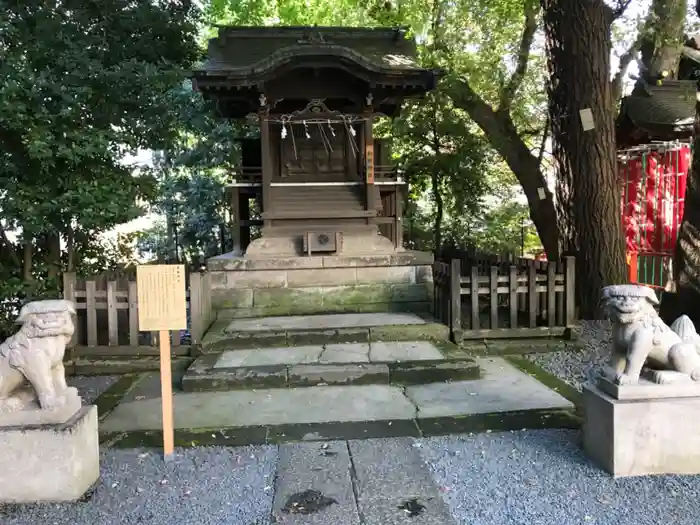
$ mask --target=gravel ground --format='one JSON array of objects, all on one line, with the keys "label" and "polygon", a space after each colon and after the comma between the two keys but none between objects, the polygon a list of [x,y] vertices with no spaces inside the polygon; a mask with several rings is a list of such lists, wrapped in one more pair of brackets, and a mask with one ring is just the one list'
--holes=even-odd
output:
[{"label": "gravel ground", "polygon": [[562,351],[545,354],[533,354],[525,356],[536,364],[579,390],[589,377],[607,364],[611,349],[611,336],[610,323],[606,321],[582,321],[579,338],[585,344],[582,349]]},{"label": "gravel ground", "polygon": [[67,377],[67,382],[69,386],[76,387],[83,399],[83,404],[92,404],[98,397],[118,380],[121,376],[73,376],[71,377]]},{"label": "gravel ground", "polygon": [[[429,471],[425,481],[435,483],[436,491],[417,483],[413,473],[399,481],[386,473],[396,473],[391,468],[378,470],[384,477],[376,487],[370,487],[376,497],[398,501],[408,487],[421,489],[415,496],[440,494],[454,519],[438,522],[453,525],[654,525],[662,523],[678,525],[697,525],[700,521],[700,476],[659,476],[615,480],[588,460],[578,446],[578,432],[565,430],[542,430],[441,437],[416,440],[415,446]],[[270,525],[275,476],[295,476],[294,470],[308,465],[291,465],[286,473],[275,472],[279,455],[277,447],[214,448],[179,449],[175,461],[165,464],[156,452],[109,449],[102,452],[102,479],[92,495],[83,502],[75,504],[0,505],[0,525]],[[367,469],[371,454],[366,458],[359,454],[354,458],[360,473]],[[353,522],[346,516],[322,521],[326,525],[340,525]],[[435,516],[413,519],[417,523],[434,523]],[[365,517],[364,523],[389,523]],[[311,523],[305,515],[293,523]],[[402,516],[397,522],[408,523],[410,519]]]},{"label": "gravel ground", "polygon": [[268,525],[273,495],[274,470],[277,460],[277,447],[243,447],[239,448],[203,448],[179,450],[175,460],[165,464],[157,453],[138,450],[106,450],[102,455],[102,478],[97,488],[87,502],[75,504],[17,505],[0,506],[0,524],[5,525],[216,525]]},{"label": "gravel ground", "polygon": [[616,480],[593,465],[579,449],[577,431],[547,430],[485,434],[457,437],[446,437],[420,440],[420,450],[456,520],[459,525],[655,525],[663,523],[678,525],[697,525],[700,521],[700,476],[666,476],[620,479]]}]

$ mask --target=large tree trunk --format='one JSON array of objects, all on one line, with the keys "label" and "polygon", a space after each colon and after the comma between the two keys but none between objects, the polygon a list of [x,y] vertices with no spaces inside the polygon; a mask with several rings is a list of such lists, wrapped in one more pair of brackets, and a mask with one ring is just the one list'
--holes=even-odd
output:
[{"label": "large tree trunk", "polygon": [[[679,231],[674,260],[674,276],[676,284],[677,296],[672,306],[666,309],[667,321],[681,313],[688,315],[696,326],[700,329],[700,152],[700,108],[700,80],[698,80],[698,97],[696,97],[696,111],[694,127],[694,152],[691,172],[688,177],[686,189],[683,219]],[[700,17],[700,0],[697,1],[696,9]]]},{"label": "large tree trunk", "polygon": [[[617,178],[614,126],[615,117],[610,73],[611,27],[614,12],[601,0],[542,0],[550,76],[549,96],[554,154],[558,164],[557,197],[566,251],[577,254],[577,285],[581,318],[598,318],[601,313],[598,308],[601,287],[626,282],[626,268],[620,212],[620,190]],[[594,129],[583,130],[585,118],[580,110],[590,110],[593,117]]]}]

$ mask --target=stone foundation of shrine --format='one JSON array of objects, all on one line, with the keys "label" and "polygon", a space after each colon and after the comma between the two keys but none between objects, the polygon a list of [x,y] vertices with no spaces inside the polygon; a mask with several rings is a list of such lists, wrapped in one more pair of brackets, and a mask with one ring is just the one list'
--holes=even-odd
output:
[{"label": "stone foundation of shrine", "polygon": [[350,312],[429,312],[432,299],[432,254],[424,252],[398,251],[390,255],[349,255],[249,258],[226,254],[208,260],[207,265],[212,277],[212,306],[228,317],[252,317]]}]

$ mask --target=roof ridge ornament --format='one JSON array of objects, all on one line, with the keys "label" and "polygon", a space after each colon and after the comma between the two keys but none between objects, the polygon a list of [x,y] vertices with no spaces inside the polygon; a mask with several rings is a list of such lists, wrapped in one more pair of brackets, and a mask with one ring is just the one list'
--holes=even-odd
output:
[{"label": "roof ridge ornament", "polygon": [[308,45],[319,44],[326,44],[328,43],[323,35],[320,31],[316,30],[317,31],[307,31],[303,34],[301,38],[297,40],[297,44],[304,44]]}]

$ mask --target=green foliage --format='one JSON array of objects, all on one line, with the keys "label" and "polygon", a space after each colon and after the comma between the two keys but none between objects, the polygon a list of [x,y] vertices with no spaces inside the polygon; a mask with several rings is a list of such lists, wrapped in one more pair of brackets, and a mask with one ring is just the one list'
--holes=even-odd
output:
[{"label": "green foliage", "polygon": [[158,196],[150,210],[165,217],[151,228],[138,234],[137,249],[141,256],[167,261],[177,260],[191,265],[228,249],[228,240],[224,238],[222,247],[222,232],[226,232],[226,185],[228,174],[239,164],[240,152],[235,138],[253,133],[246,124],[235,124],[219,117],[216,113],[212,104],[204,100],[199,93],[193,92],[187,81],[176,94],[180,126],[178,135],[160,154],[157,164]]},{"label": "green foliage", "polygon": [[221,229],[225,222],[223,197],[225,193],[225,180],[221,173],[206,171],[195,171],[183,170],[165,179],[160,186],[160,195],[153,210],[163,213],[167,220],[157,222],[152,228],[139,234],[137,247],[140,253],[162,260],[170,260],[174,254],[177,260],[192,264],[221,253]]},{"label": "green foliage", "polygon": [[[89,255],[89,247],[101,233],[140,214],[144,204],[155,197],[156,179],[148,170],[135,170],[123,162],[125,154],[141,149],[166,147],[176,136],[179,116],[174,103],[174,90],[182,84],[185,70],[196,58],[197,11],[189,0],[162,2],[134,2],[130,0],[29,0],[22,2],[3,1],[0,6],[0,197],[0,255],[4,263],[0,271],[0,298],[11,297],[13,301],[42,295],[48,289],[57,294],[56,274],[70,261],[74,270],[82,264],[76,254]],[[25,251],[11,236],[12,232],[26,247]],[[67,245],[67,253],[61,251],[61,240]]]}]

